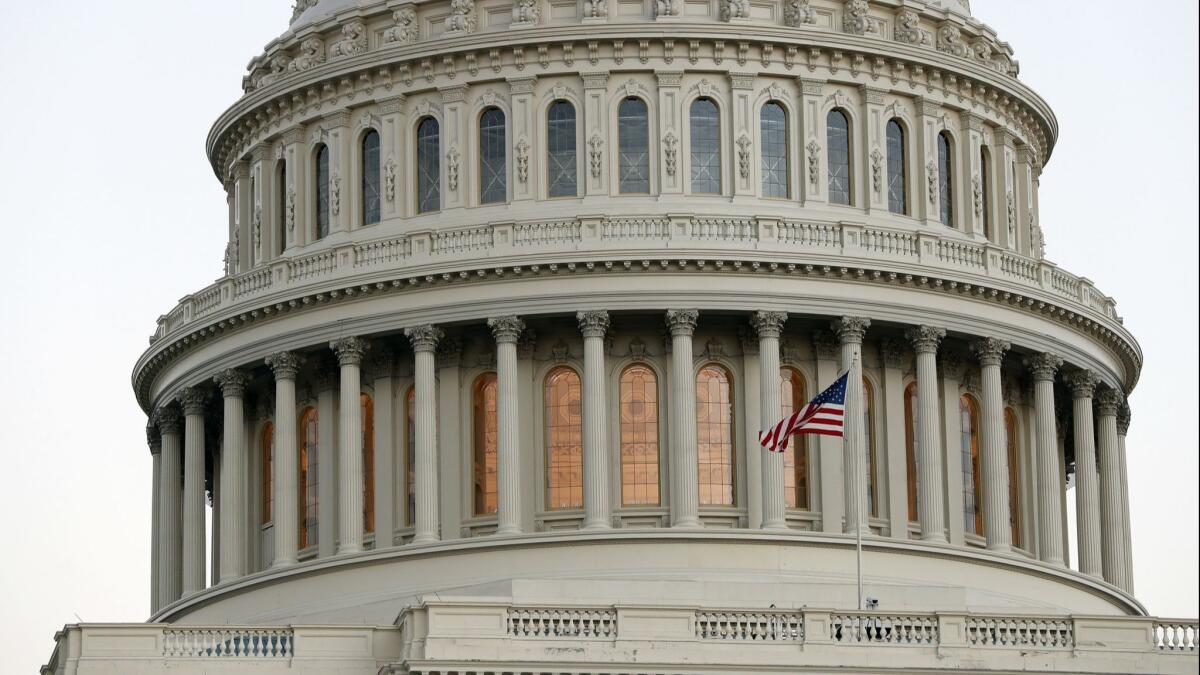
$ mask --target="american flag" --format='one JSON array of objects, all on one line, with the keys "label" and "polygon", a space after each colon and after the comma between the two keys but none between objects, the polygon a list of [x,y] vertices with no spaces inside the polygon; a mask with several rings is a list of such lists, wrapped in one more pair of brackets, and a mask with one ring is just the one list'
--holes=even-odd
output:
[{"label": "american flag", "polygon": [[836,436],[843,437],[846,390],[849,375],[848,370],[805,406],[782,420],[769,429],[759,433],[760,444],[766,449],[773,452],[783,452],[787,450],[791,436],[797,433]]}]

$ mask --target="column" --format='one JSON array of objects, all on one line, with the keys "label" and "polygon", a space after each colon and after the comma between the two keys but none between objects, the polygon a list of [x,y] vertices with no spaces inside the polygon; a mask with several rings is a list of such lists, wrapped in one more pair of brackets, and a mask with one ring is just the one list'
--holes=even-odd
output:
[{"label": "column", "polygon": [[492,330],[497,343],[497,438],[498,522],[497,535],[521,534],[520,466],[519,457],[519,418],[516,345],[525,325],[516,315],[488,318],[488,325]]},{"label": "column", "polygon": [[1097,439],[1099,454],[1102,570],[1106,582],[1124,588],[1122,584],[1126,577],[1124,552],[1129,543],[1124,539],[1123,489],[1117,426],[1117,417],[1124,399],[1121,392],[1111,388],[1105,388],[1096,396],[1097,430]]},{"label": "column", "polygon": [[910,362],[906,343],[900,339],[889,338],[882,341],[879,348],[883,363],[882,378],[882,406],[885,429],[886,464],[888,491],[888,515],[890,537],[906,541],[909,537],[908,485],[904,390],[904,373]]},{"label": "column", "polygon": [[158,432],[152,418],[148,421],[146,429],[148,445],[152,456],[152,498],[151,513],[152,517],[151,532],[151,614],[157,612],[160,607],[160,545],[161,533],[160,529],[161,493],[161,436]]},{"label": "column", "polygon": [[220,506],[220,566],[219,583],[226,583],[245,575],[247,570],[246,541],[248,498],[246,442],[244,416],[244,393],[248,378],[244,372],[234,369],[228,369],[214,377],[214,382],[219,385],[223,396],[223,431],[222,458],[219,477],[221,501]]},{"label": "column", "polygon": [[440,537],[437,464],[435,352],[443,334],[439,328],[431,325],[424,325],[406,329],[405,333],[412,345],[415,357],[414,375],[415,381],[414,421],[415,425],[415,527],[413,543],[418,544],[438,541]]},{"label": "column", "polygon": [[[843,528],[844,500],[843,442],[831,436],[819,435],[814,437],[817,451],[813,453],[814,464],[812,474],[820,477],[813,482],[814,503],[820,503],[822,532],[831,533],[841,532]],[[832,383],[839,373],[838,360],[841,355],[840,345],[832,332],[825,330],[814,331],[811,339],[816,359],[817,378],[812,389],[819,392]],[[819,502],[815,499],[819,490]]]},{"label": "column", "polygon": [[1076,485],[1076,508],[1078,563],[1080,573],[1101,578],[1103,571],[1100,543],[1100,507],[1099,482],[1096,463],[1095,432],[1092,416],[1093,396],[1099,380],[1091,370],[1077,370],[1066,377],[1072,390]]},{"label": "column", "polygon": [[670,448],[669,453],[672,527],[700,527],[698,496],[698,465],[696,431],[696,396],[693,369],[693,337],[698,318],[698,311],[693,309],[671,309],[666,312],[666,322],[672,338],[672,358],[670,398]]},{"label": "column", "polygon": [[[760,430],[769,429],[780,420],[782,408],[780,399],[781,393],[780,376],[780,339],[787,314],[783,312],[758,311],[753,315],[751,322],[758,336],[760,411]],[[761,456],[762,529],[787,529],[786,516],[784,452],[762,452],[758,446],[750,446],[748,450]],[[789,453],[796,448],[789,448]]]},{"label": "column", "polygon": [[159,484],[159,550],[158,561],[159,593],[157,607],[161,609],[180,598],[182,589],[181,566],[182,553],[181,448],[181,419],[178,407],[172,405],[159,408],[155,413],[155,422],[159,432],[161,441]]},{"label": "column", "polygon": [[235,184],[233,210],[234,210],[233,229],[231,233],[232,253],[232,266],[230,273],[241,273],[249,270],[251,263],[251,229],[250,225],[251,211],[255,191],[250,162],[242,160],[234,166]]},{"label": "column", "polygon": [[185,389],[180,393],[184,414],[184,482],[182,502],[183,517],[182,572],[182,593],[184,597],[205,590],[206,555],[205,536],[205,474],[204,413],[207,397],[203,390],[194,387]]},{"label": "column", "polygon": [[[316,538],[308,537],[307,546],[316,546],[318,559],[336,555],[338,531],[338,479],[339,471],[336,433],[339,425],[334,421],[337,415],[338,379],[338,368],[334,359],[325,354],[320,354],[314,361],[311,382],[317,394],[316,410],[318,419],[317,430],[318,481]],[[305,488],[299,487],[298,492],[303,496]],[[304,512],[303,501],[299,511]]]},{"label": "column", "polygon": [[982,502],[984,522],[984,531],[989,551],[1010,552],[1012,545],[1009,494],[1009,482],[1018,478],[1008,474],[1006,435],[1004,423],[1004,405],[1001,375],[1001,365],[1004,355],[1010,347],[1009,343],[991,338],[986,338],[973,342],[972,349],[978,357],[981,369],[982,398],[981,411],[981,454]]},{"label": "column", "polygon": [[918,501],[918,516],[922,530],[922,539],[926,541],[946,542],[945,525],[945,483],[942,468],[942,455],[937,377],[937,350],[945,334],[944,329],[926,326],[908,329],[906,334],[916,353],[917,387],[917,427]]},{"label": "column", "polygon": [[1034,381],[1034,411],[1037,445],[1036,449],[1037,479],[1038,546],[1040,559],[1045,562],[1058,565],[1064,565],[1063,533],[1061,515],[1063,504],[1061,491],[1063,480],[1059,465],[1053,385],[1056,373],[1063,360],[1054,354],[1044,353],[1024,359]]},{"label": "column", "polygon": [[870,325],[870,320],[862,317],[845,316],[833,321],[831,327],[841,344],[843,368],[848,371],[843,432],[843,463],[845,507],[844,533],[858,532],[869,533],[869,515],[867,509],[867,477],[868,469],[866,439],[863,424],[863,405],[861,349],[865,332]]},{"label": "column", "polygon": [[394,354],[386,347],[374,348],[367,365],[366,379],[373,383],[374,423],[373,434],[374,460],[374,546],[376,550],[394,546],[395,520],[395,497],[396,491],[394,423],[395,412],[394,376]]},{"label": "column", "polygon": [[361,397],[361,364],[369,345],[359,337],[344,337],[329,344],[337,357],[340,370],[339,423],[338,456],[339,478],[338,555],[363,551],[364,516],[363,449]]},{"label": "column", "polygon": [[1130,516],[1129,493],[1127,462],[1126,439],[1131,419],[1131,409],[1126,401],[1122,406],[1117,418],[1117,430],[1119,465],[1119,469],[1121,480],[1121,510],[1123,519],[1122,526],[1122,534],[1124,545],[1122,553],[1124,561],[1123,568],[1124,576],[1119,585],[1130,594],[1134,594],[1134,572],[1132,560],[1132,542],[1130,526]]},{"label": "column", "polygon": [[276,386],[273,476],[273,500],[274,558],[272,569],[295,564],[297,560],[298,534],[298,467],[296,389],[296,377],[304,358],[293,352],[278,352],[267,357],[265,361],[274,373]]},{"label": "column", "polygon": [[264,199],[264,195],[269,195],[274,179],[272,146],[263,142],[254,148],[253,155],[253,163],[251,167],[252,187],[249,209],[249,237],[248,241],[250,268],[254,267],[266,260],[265,254],[269,250],[268,243],[270,234],[269,228],[264,232],[264,222],[269,222],[270,199]]},{"label": "column", "polygon": [[585,529],[607,529],[611,527],[611,505],[607,432],[607,412],[605,353],[605,337],[610,324],[608,312],[602,311],[577,312],[577,318],[584,340],[583,407],[583,452]]}]

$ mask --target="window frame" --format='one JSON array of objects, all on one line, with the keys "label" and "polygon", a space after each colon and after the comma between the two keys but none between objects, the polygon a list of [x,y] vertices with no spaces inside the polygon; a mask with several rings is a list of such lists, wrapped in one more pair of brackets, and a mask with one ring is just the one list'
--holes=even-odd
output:
[{"label": "window frame", "polygon": [[[469,513],[475,518],[492,518],[498,516],[499,493],[498,476],[498,379],[496,371],[489,370],[480,373],[473,379],[471,391],[471,408],[470,483],[471,489]],[[487,422],[487,414],[495,414],[495,448],[492,454],[492,461],[495,467],[495,492],[490,491],[488,483]],[[496,390],[497,408],[493,410],[487,410],[487,401],[481,398],[489,386]],[[488,504],[488,495],[496,495],[494,508]],[[481,493],[478,489],[482,483],[483,489]]]},{"label": "window frame", "polygon": [[[579,370],[569,364],[557,364],[550,368],[541,379],[541,408],[542,510],[546,512],[563,513],[581,511],[584,506],[583,407],[583,388],[582,377]],[[572,421],[560,426],[553,426],[557,414],[552,408],[551,387],[559,376],[568,378],[565,404],[568,408],[567,415],[572,416],[570,411],[572,387],[578,398],[578,410],[577,423]],[[555,464],[555,450],[560,447],[570,453],[570,443],[552,445],[556,439],[556,430],[564,431],[569,435],[573,433],[578,440],[575,446],[576,456],[564,464]],[[578,486],[571,484],[555,485],[554,478],[556,468],[570,472],[574,468],[578,473]],[[566,498],[561,504],[556,497],[557,491],[566,491]],[[577,500],[573,493],[577,488],[578,492]]]},{"label": "window frame", "polygon": [[[797,511],[812,511],[811,459],[809,455],[808,434],[795,433],[789,440],[789,449],[784,455],[785,489],[785,508]],[[781,419],[785,418],[794,412],[797,406],[804,407],[811,398],[808,392],[808,379],[800,369],[794,366],[783,364],[780,369]],[[785,371],[790,372],[793,377],[790,381],[792,402],[790,406],[783,398],[783,389],[789,383],[782,378]],[[790,491],[787,484],[790,475],[793,483]]]},{"label": "window frame", "polygon": [[[567,98],[555,98],[546,106],[543,118],[545,125],[545,161],[544,182],[546,199],[564,199],[580,197],[582,185],[581,176],[586,180],[586,171],[580,171],[580,129],[578,109],[574,101]],[[569,135],[571,146],[569,163],[558,163],[553,159],[555,155],[553,136],[556,123],[564,125],[565,120],[553,120],[550,115],[561,106],[567,106],[571,110],[570,126],[572,131]],[[554,190],[556,166],[562,168],[569,166],[574,175],[574,192],[567,194],[555,194]]]},{"label": "window frame", "polygon": [[[725,155],[723,145],[725,139],[724,118],[720,102],[713,96],[698,96],[690,101],[688,105],[686,162],[688,169],[687,191],[689,195],[702,196],[724,196],[726,187],[724,168]],[[707,170],[710,178],[706,179],[697,177],[698,166],[697,159],[702,153],[697,151],[697,143],[703,143],[711,139],[698,138],[698,131],[710,129],[715,129],[716,137],[711,150],[706,150],[703,154],[708,157],[715,157],[715,174],[712,170],[711,160],[699,170]],[[713,118],[697,118],[697,105],[709,104],[714,114]],[[701,191],[697,189],[698,181],[712,181],[715,177],[716,191]],[[703,127],[698,127],[697,120],[712,121],[711,125],[707,124]],[[679,152],[684,153],[686,149],[680,148]]]},{"label": "window frame", "polygon": [[[964,417],[964,408],[968,408],[966,416],[970,420],[971,427],[969,431],[960,428],[960,438],[959,449],[963,464],[962,470],[963,478],[963,500],[961,504],[964,518],[964,532],[981,537],[985,536],[983,517],[983,503],[980,448],[981,440],[981,428],[980,402],[970,393],[959,395],[960,422]],[[970,462],[971,490],[974,508],[973,518],[971,524],[975,531],[967,528],[967,483],[966,478],[968,473],[966,463],[969,455]],[[969,450],[963,445],[970,442]]]},{"label": "window frame", "polygon": [[904,401],[905,454],[908,516],[908,522],[912,524],[920,524],[919,499],[919,483],[918,432],[918,384],[914,381],[905,386],[903,397]]},{"label": "window frame", "polygon": [[[854,135],[853,116],[845,107],[833,107],[825,113],[825,150],[826,192],[827,203],[832,205],[853,207],[855,203],[855,186],[854,173],[856,169],[854,159]],[[833,157],[834,159],[832,132],[830,121],[833,115],[840,115],[845,122],[846,133],[845,150],[846,158],[845,165],[846,201],[834,201],[833,196],[834,173]]]},{"label": "window frame", "polygon": [[[776,99],[767,99],[759,108],[759,155],[758,162],[760,175],[758,183],[761,196],[765,199],[791,200],[793,195],[792,182],[792,170],[791,145],[792,141],[791,124],[791,115],[787,105]],[[764,112],[769,106],[778,109],[782,117],[782,155],[778,157],[782,159],[783,185],[783,195],[768,195],[767,178],[769,171],[766,165],[768,156],[767,149],[770,145],[767,138],[768,134]]]},{"label": "window frame", "polygon": [[[727,509],[739,507],[738,474],[737,411],[736,384],[731,367],[718,361],[708,361],[703,363],[695,370],[692,382],[697,400],[697,414],[696,419],[698,500],[700,509]],[[730,492],[729,503],[705,502],[704,491],[705,483],[700,482],[705,463],[700,440],[703,436],[700,431],[702,423],[700,413],[700,378],[708,369],[719,369],[724,375],[728,389],[726,394],[729,417],[727,424],[729,428],[729,456],[727,464],[729,476],[728,484]],[[709,488],[718,484],[709,482]],[[718,462],[706,462],[714,465]]]},{"label": "window frame", "polygon": [[[299,412],[297,442],[298,461],[297,484],[299,495],[298,550],[304,550],[311,547],[318,546],[320,533],[320,452],[319,415],[316,405],[305,405]],[[313,441],[310,447],[308,426],[310,419],[313,427]],[[313,495],[311,506],[308,498],[310,489]],[[312,520],[312,535],[308,532]],[[310,473],[315,475],[310,482]]]},{"label": "window frame", "polygon": [[317,144],[313,150],[313,169],[312,178],[313,194],[311,202],[313,210],[313,229],[314,241],[319,241],[328,237],[332,230],[333,221],[331,213],[331,197],[330,182],[332,177],[331,166],[331,152],[328,145],[323,142]]},{"label": "window frame", "polygon": [[[616,383],[617,403],[615,419],[617,444],[616,471],[620,496],[620,509],[663,509],[664,479],[663,467],[664,463],[664,401],[662,395],[662,375],[653,364],[643,360],[634,360],[621,366],[617,371]],[[653,433],[645,435],[646,445],[653,444],[653,466],[657,480],[653,483],[654,491],[654,502],[632,502],[626,500],[625,472],[627,455],[626,431],[627,427],[624,412],[625,391],[627,374],[636,369],[647,371],[652,381],[654,399],[650,408],[653,412],[653,419],[649,422],[629,422],[633,424],[653,424]],[[635,487],[650,486],[649,481],[641,483],[634,483]],[[649,466],[651,462],[638,462],[632,466],[645,465]],[[636,445],[632,441],[628,445]]]},{"label": "window frame", "polygon": [[[378,224],[382,221],[383,209],[383,195],[382,136],[380,132],[372,127],[368,127],[361,133],[358,144],[359,162],[359,227],[365,227]],[[372,184],[369,170],[372,166],[369,156],[370,152],[367,146],[368,141],[372,136],[375,140],[374,180]],[[368,204],[374,201],[374,220],[370,220]],[[374,195],[370,194],[373,189]]]},{"label": "window frame", "polygon": [[[910,216],[910,200],[908,196],[909,183],[908,176],[908,166],[909,154],[907,145],[908,137],[906,126],[901,118],[893,117],[885,124],[885,194],[889,214]],[[899,158],[893,158],[893,149],[898,149]],[[894,184],[898,181],[898,190],[894,189]],[[898,201],[897,205],[893,200],[893,194]],[[893,130],[899,135],[894,139]]]},{"label": "window frame", "polygon": [[[945,227],[955,228],[956,215],[954,202],[955,196],[955,140],[949,130],[943,130],[938,133],[937,146],[939,175],[938,180],[939,197],[938,210],[939,219]],[[943,157],[943,143],[946,155]]]},{"label": "window frame", "polygon": [[[441,152],[442,154],[442,140],[440,132],[441,121],[433,115],[424,115],[417,119],[413,127],[413,137],[414,141],[413,154],[414,208],[416,215],[441,212],[443,205]],[[424,153],[432,150],[432,168],[436,170],[431,174],[423,169],[422,161]],[[427,123],[431,124],[434,133],[427,136],[422,135]],[[428,138],[434,138],[433,147],[429,146]],[[428,188],[429,195],[424,194]]]},{"label": "window frame", "polygon": [[[616,177],[615,194],[619,196],[627,195],[632,196],[644,196],[654,194],[654,164],[655,160],[653,119],[650,104],[644,97],[631,95],[623,97],[617,101],[615,120],[615,127],[617,139],[616,166]],[[624,142],[628,137],[622,128],[622,109],[627,102],[635,102],[641,105],[644,116],[645,143],[644,162],[646,191],[628,191],[624,190],[623,168],[628,165],[623,161],[626,154]]]},{"label": "window frame", "polygon": [[[511,160],[509,149],[509,135],[508,114],[504,109],[496,105],[489,105],[482,108],[477,115],[475,128],[476,136],[477,160],[475,168],[478,179],[475,197],[479,206],[503,205],[511,201],[510,182]],[[499,181],[502,194],[497,198],[487,193],[493,186],[484,182],[494,176],[493,182]],[[499,115],[500,123],[497,127],[494,123],[485,128],[488,116]],[[485,137],[495,140],[495,131],[499,128],[499,143],[485,143]],[[494,162],[498,159],[501,165],[500,170],[496,172]],[[487,152],[498,151],[499,156],[489,156]]]}]

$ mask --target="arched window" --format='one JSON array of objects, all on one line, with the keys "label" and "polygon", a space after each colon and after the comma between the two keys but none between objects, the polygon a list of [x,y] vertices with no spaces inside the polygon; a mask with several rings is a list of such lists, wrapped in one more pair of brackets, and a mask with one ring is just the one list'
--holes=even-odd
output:
[{"label": "arched window", "polygon": [[876,457],[877,457],[874,413],[875,407],[873,385],[864,377],[862,382],[863,390],[863,408],[864,450],[866,454],[864,468],[866,472],[867,498],[868,514],[873,517],[878,516]]},{"label": "arched window", "polygon": [[850,205],[852,200],[851,161],[850,163],[850,134],[848,118],[845,112],[834,108],[827,115],[827,161],[829,202],[833,204]]},{"label": "arched window", "polygon": [[275,195],[276,199],[275,228],[276,234],[275,251],[276,255],[282,254],[286,247],[287,239],[287,232],[288,188],[287,183],[286,160],[280,159],[276,163]]},{"label": "arched window", "polygon": [[647,104],[640,99],[631,97],[623,100],[618,108],[618,133],[619,155],[618,160],[619,182],[619,191],[623,194],[637,193],[648,194],[650,190],[649,145],[649,124]]},{"label": "arched window", "polygon": [[990,240],[992,238],[991,207],[991,195],[990,152],[987,146],[981,146],[980,155],[979,179],[980,183],[980,201],[982,212],[982,221],[984,232],[984,236]]},{"label": "arched window", "polygon": [[1019,464],[1020,440],[1016,412],[1011,408],[1006,408],[1004,414],[1008,468],[1009,507],[1012,543],[1018,548],[1022,547],[1021,515],[1020,498],[1020,468]]},{"label": "arched window", "polygon": [[692,103],[690,109],[690,143],[691,189],[694,194],[721,194],[720,114],[717,106],[711,99],[699,98]]},{"label": "arched window", "polygon": [[[795,434],[789,441],[789,446],[784,458],[785,500],[787,507],[804,510],[810,510],[807,434]],[[803,375],[795,368],[785,367],[781,369],[781,417],[785,418],[807,403],[806,384]]]},{"label": "arched window", "polygon": [[719,365],[711,364],[701,369],[697,378],[696,394],[697,402],[697,432],[699,503],[703,505],[719,505],[732,506],[734,502],[734,490],[733,399],[731,378],[727,370]]},{"label": "arched window", "polygon": [[485,373],[476,379],[473,389],[473,474],[474,512],[476,516],[495,514],[498,508],[497,475],[497,379],[495,373]]},{"label": "arched window", "polygon": [[973,397],[965,395],[960,397],[961,439],[960,443],[962,468],[964,528],[967,533],[983,535],[981,497],[979,443],[979,410],[978,405]]},{"label": "arched window", "polygon": [[415,456],[416,452],[415,443],[415,386],[410,386],[405,397],[405,413],[404,422],[405,426],[406,452],[405,461],[406,473],[407,503],[405,515],[407,525],[415,524],[416,505],[415,492]]},{"label": "arched window", "polygon": [[761,108],[760,117],[762,183],[763,197],[785,199],[789,197],[790,180],[789,176],[787,115],[783,106],[775,101],[769,101]]},{"label": "arched window", "polygon": [[260,443],[261,471],[262,470],[260,483],[261,489],[261,523],[265,525],[273,521],[273,470],[274,448],[274,423],[268,421],[263,428]]},{"label": "arched window", "polygon": [[362,183],[361,187],[362,209],[362,225],[368,225],[380,222],[381,191],[380,187],[381,179],[380,136],[378,132],[370,130],[363,136],[361,144],[361,169]]},{"label": "arched window", "polygon": [[318,543],[319,494],[318,490],[319,478],[318,416],[315,408],[308,407],[301,411],[299,429],[299,467],[298,484],[300,495],[302,521],[299,528],[299,548],[303,549]]},{"label": "arched window", "polygon": [[554,368],[545,379],[544,399],[545,435],[544,439],[546,504],[547,510],[581,508],[583,504],[582,428],[581,382],[578,374],[572,369],[565,366]]},{"label": "arched window", "polygon": [[574,106],[568,101],[559,100],[554,102],[547,112],[547,141],[548,197],[573,197],[578,196],[576,115]]},{"label": "arched window", "polygon": [[417,211],[422,213],[440,210],[440,129],[438,121],[431,117],[426,117],[418,124],[416,144]]},{"label": "arched window", "polygon": [[659,448],[659,425],[657,379],[653,370],[643,364],[635,364],[626,368],[622,373],[620,381],[620,445],[622,500],[622,506],[660,505]]},{"label": "arched window", "polygon": [[316,219],[316,239],[321,239],[329,235],[330,221],[330,177],[329,154],[328,146],[321,144],[317,149],[315,159],[314,188]]},{"label": "arched window", "polygon": [[914,381],[907,386],[904,393],[905,441],[907,485],[908,520],[915,523],[919,521],[918,498],[918,491],[919,479],[917,454],[918,450],[917,441],[918,408],[917,403],[917,385]]},{"label": "arched window", "polygon": [[886,129],[887,163],[887,187],[888,207],[890,212],[903,215],[907,215],[906,188],[907,190],[906,171],[905,142],[903,129],[897,119],[893,119],[888,122]]},{"label": "arched window", "polygon": [[954,200],[953,152],[951,139],[946,131],[939,132],[937,145],[939,174],[938,178],[940,215],[941,222],[948,227],[954,227]]},{"label": "arched window", "polygon": [[[363,514],[364,532],[375,532],[374,483],[374,407],[372,398],[366,394],[360,394],[362,447],[363,491]],[[377,540],[376,548],[391,544],[391,542],[381,542]]]},{"label": "arched window", "polygon": [[504,203],[507,198],[507,158],[505,134],[505,114],[497,108],[488,108],[481,115],[479,121],[480,173],[480,204]]}]

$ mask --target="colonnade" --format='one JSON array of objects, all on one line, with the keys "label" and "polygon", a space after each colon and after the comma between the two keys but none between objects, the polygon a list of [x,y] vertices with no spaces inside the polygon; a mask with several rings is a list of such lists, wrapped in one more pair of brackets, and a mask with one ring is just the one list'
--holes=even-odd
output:
[{"label": "colonnade", "polygon": [[[205,589],[205,420],[208,391],[197,383],[155,409],[149,435],[155,470],[153,607],[155,611]],[[1072,419],[1076,463],[1079,571],[1132,592],[1125,440],[1130,417],[1120,390],[1102,388],[1093,372],[1077,368],[1065,375],[1073,397]],[[664,314],[670,345],[667,457],[670,525],[676,528],[703,528],[699,496],[693,341],[700,311],[677,307]],[[921,539],[934,544],[947,544],[948,479],[945,472],[942,417],[946,410],[939,392],[938,351],[947,331],[923,324],[904,332],[916,356],[916,500]],[[249,461],[244,420],[248,371],[239,368],[222,370],[212,378],[223,400],[222,453],[214,482],[219,484],[219,583],[229,583],[249,574],[247,548]],[[583,529],[597,531],[612,528],[614,497],[610,494],[606,341],[610,328],[609,312],[592,310],[576,315],[584,343],[582,389]],[[416,510],[412,544],[425,545],[447,538],[439,511],[439,456],[457,450],[438,443],[437,350],[446,333],[437,325],[419,325],[404,330],[414,356],[414,486]],[[969,343],[981,370],[980,464],[985,542],[990,552],[1014,555],[1008,499],[1010,482],[1001,369],[1012,347],[1005,341],[984,337]],[[1057,355],[1033,352],[1022,360],[1033,386],[1036,546],[1029,546],[1045,564],[1064,566],[1063,486],[1053,385],[1064,362]],[[336,555],[352,555],[364,550],[363,439],[360,418],[361,364],[372,343],[360,336],[347,336],[328,344],[337,361],[342,405],[338,407]],[[522,409],[518,386],[518,343],[526,326],[519,316],[498,316],[487,319],[496,346],[497,412],[497,536],[523,535],[522,510],[520,420],[534,412]],[[843,316],[829,325],[840,347],[840,368],[850,371],[842,451],[843,485],[822,484],[826,504],[840,492],[842,531],[869,533],[867,443],[863,426],[862,347],[872,322],[865,317]],[[297,428],[282,422],[275,426],[272,485],[275,569],[298,563],[299,494]],[[787,314],[760,310],[747,317],[757,342],[759,387],[745,395],[758,398],[758,429],[777,422],[780,409],[780,341]],[[787,530],[783,455],[762,452],[751,495],[760,495],[762,530]],[[297,376],[307,356],[295,351],[280,351],[264,358],[274,380],[274,419],[295,420],[297,415]],[[892,530],[891,536],[907,539],[909,534]]]}]

